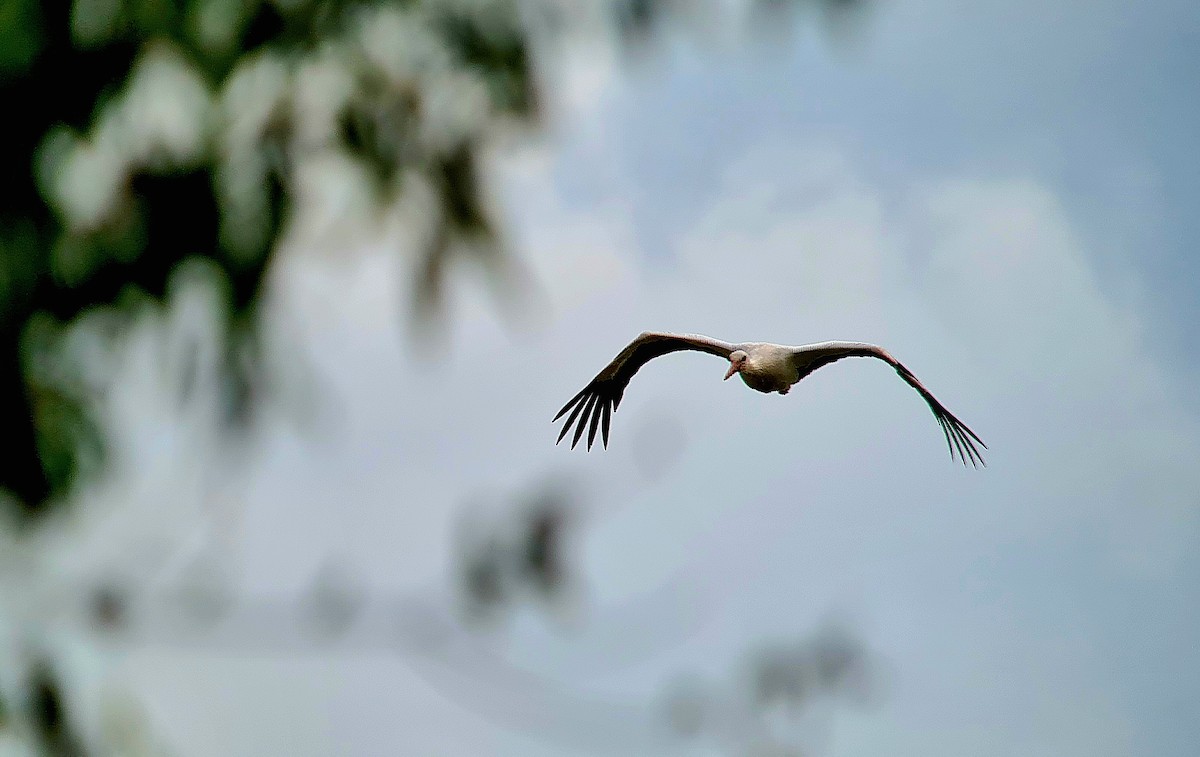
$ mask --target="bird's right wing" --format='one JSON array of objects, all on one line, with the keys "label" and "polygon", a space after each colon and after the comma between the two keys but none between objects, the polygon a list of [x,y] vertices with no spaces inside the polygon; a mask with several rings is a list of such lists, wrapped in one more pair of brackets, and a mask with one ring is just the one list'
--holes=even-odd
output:
[{"label": "bird's right wing", "polygon": [[585,427],[590,425],[588,440],[588,450],[593,445],[598,425],[601,429],[603,445],[607,447],[611,414],[619,405],[626,387],[635,373],[650,360],[673,352],[685,350],[701,351],[728,359],[734,349],[734,345],[701,335],[643,332],[627,346],[553,417],[556,421],[570,410],[569,415],[557,440],[563,439],[572,425],[576,425],[572,448],[579,442]]}]

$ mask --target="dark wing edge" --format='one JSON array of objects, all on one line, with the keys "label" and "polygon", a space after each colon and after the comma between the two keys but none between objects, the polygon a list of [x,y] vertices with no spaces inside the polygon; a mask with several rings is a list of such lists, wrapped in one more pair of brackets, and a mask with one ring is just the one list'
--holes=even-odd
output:
[{"label": "dark wing edge", "polygon": [[603,446],[607,448],[612,414],[618,407],[629,382],[640,368],[654,358],[677,351],[688,350],[701,351],[727,358],[735,346],[702,335],[643,332],[627,346],[586,386],[561,408],[553,419],[552,423],[571,411],[555,443],[561,442],[571,428],[576,427],[571,449],[578,444],[586,427],[588,431],[587,450],[591,449],[599,429]]},{"label": "dark wing edge", "polygon": [[938,401],[930,391],[902,364],[893,358],[889,360],[899,375],[923,397],[931,409],[942,428],[953,460],[957,449],[959,459],[966,465],[968,461],[975,468],[987,465],[975,443],[987,450],[986,445],[979,436]]},{"label": "dark wing edge", "polygon": [[[891,365],[902,379],[917,391],[930,407],[944,434],[952,460],[957,456],[965,465],[969,462],[974,469],[986,464],[976,444],[987,450],[987,445],[964,423],[939,402],[909,369],[880,346],[862,343],[841,343],[831,342],[797,348],[797,357],[804,355],[810,359],[805,360],[802,377],[819,368],[847,357],[875,357]],[[814,359],[810,358],[814,352],[818,356]]]}]

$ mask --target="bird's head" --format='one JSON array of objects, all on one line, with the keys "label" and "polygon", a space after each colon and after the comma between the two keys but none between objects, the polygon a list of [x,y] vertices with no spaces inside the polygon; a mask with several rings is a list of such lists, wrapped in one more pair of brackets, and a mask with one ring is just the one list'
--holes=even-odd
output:
[{"label": "bird's head", "polygon": [[735,350],[729,355],[730,366],[723,380],[727,380],[735,374],[741,371],[748,357],[747,353],[742,350]]}]

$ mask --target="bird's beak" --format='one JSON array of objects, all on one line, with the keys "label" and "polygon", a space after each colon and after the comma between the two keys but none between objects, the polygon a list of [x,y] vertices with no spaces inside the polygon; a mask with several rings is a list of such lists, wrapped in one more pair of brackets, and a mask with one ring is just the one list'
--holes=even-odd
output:
[{"label": "bird's beak", "polygon": [[731,363],[729,369],[725,375],[723,380],[727,380],[731,377],[738,372],[738,365],[734,363]]}]

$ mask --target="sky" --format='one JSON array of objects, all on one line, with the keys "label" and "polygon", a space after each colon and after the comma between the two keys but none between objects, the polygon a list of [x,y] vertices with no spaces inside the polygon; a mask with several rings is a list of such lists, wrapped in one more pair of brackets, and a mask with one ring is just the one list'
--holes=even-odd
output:
[{"label": "sky", "polygon": [[[163,422],[169,403],[149,367],[163,362],[152,339],[134,351],[116,412],[127,414],[129,478],[95,519],[76,524],[68,564],[83,574],[122,560],[111,533],[159,533],[214,518],[221,566],[248,597],[297,597],[326,564],[346,566],[376,600],[343,650],[294,651],[286,638],[260,647],[152,643],[79,666],[96,691],[117,680],[174,754],[711,754],[756,743],[732,725],[689,743],[666,737],[659,723],[663,693],[684,674],[734,693],[739,665],[758,644],[808,635],[834,618],[849,624],[878,661],[879,690],[869,703],[826,706],[806,724],[803,743],[827,755],[1194,755],[1200,734],[1192,708],[1200,693],[1200,593],[1199,410],[1192,391],[1200,365],[1184,351],[1196,338],[1198,160],[1190,142],[1200,119],[1191,86],[1200,73],[1194,42],[1200,11],[1186,2],[922,2],[880,4],[844,46],[812,32],[776,47],[705,49],[677,39],[645,70],[629,73],[591,52],[561,71],[557,119],[545,139],[501,145],[490,174],[515,246],[536,273],[544,295],[536,326],[512,328],[497,318],[492,296],[465,270],[454,293],[451,347],[443,352],[404,341],[405,262],[390,245],[297,250],[280,270],[280,318],[313,367],[315,435],[282,414],[244,451],[236,474],[222,461],[198,473],[178,462],[203,445]],[[369,642],[388,625],[387,597],[417,597],[437,618],[450,586],[457,530],[471,507],[498,508],[540,481],[575,480],[585,501],[574,554],[582,600],[561,618],[530,611],[482,638],[435,624],[445,656]],[[869,340],[887,347],[988,444],[986,470],[952,463],[928,407],[883,364],[858,359],[823,368],[781,398],[720,381],[726,365],[709,355],[678,353],[643,368],[624,396],[607,452],[554,446],[553,413],[641,330],[693,331],[732,341]]]}]

